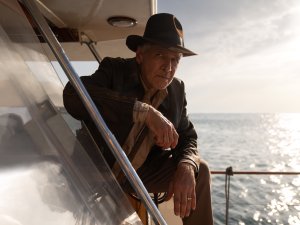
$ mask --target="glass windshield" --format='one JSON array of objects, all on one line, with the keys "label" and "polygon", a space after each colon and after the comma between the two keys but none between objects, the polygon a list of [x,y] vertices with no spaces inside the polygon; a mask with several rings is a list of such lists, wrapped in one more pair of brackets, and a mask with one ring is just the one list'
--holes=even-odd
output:
[{"label": "glass windshield", "polygon": [[[126,196],[121,190],[104,160],[97,169],[79,143],[74,133],[80,124],[64,112],[62,101],[62,94],[63,86],[45,54],[41,45],[32,28],[17,1],[0,1],[0,47],[1,51],[0,58],[0,197],[0,224],[36,225],[65,224],[141,224],[137,215],[131,207]],[[92,148],[96,146],[91,142]]]}]

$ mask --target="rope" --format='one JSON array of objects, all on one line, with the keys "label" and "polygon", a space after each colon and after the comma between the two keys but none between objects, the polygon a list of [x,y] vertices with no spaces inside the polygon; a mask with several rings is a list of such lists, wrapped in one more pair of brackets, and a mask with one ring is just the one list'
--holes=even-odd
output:
[{"label": "rope", "polygon": [[225,224],[228,225],[229,209],[230,192],[230,176],[233,176],[233,171],[232,167],[228,167],[227,169],[226,167],[225,184],[225,193],[226,205],[225,220]]}]

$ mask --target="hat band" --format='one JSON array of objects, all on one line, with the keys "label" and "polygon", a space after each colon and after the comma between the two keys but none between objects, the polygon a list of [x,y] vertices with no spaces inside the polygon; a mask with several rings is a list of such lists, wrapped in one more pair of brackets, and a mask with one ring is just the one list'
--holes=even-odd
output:
[{"label": "hat band", "polygon": [[148,36],[150,37],[144,36],[145,41],[146,40],[147,40],[163,44],[169,46],[177,46],[184,47],[184,43],[182,38],[178,35],[177,36],[165,35],[158,35],[154,36]]}]

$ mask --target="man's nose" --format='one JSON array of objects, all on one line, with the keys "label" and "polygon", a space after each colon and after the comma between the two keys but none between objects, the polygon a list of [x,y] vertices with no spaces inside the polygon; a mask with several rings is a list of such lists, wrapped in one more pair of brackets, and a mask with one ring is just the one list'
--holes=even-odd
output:
[{"label": "man's nose", "polygon": [[166,60],[164,64],[164,67],[163,68],[165,72],[170,72],[174,69],[173,68],[172,60]]}]

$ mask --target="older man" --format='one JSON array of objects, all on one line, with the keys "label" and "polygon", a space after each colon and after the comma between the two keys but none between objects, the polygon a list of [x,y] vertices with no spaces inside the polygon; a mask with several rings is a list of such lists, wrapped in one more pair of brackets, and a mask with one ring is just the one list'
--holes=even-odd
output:
[{"label": "older man", "polygon": [[[168,198],[174,197],[174,213],[182,218],[185,225],[213,225],[210,190],[210,177],[209,170],[205,162],[200,159],[197,148],[197,135],[192,123],[187,116],[184,83],[174,76],[181,57],[190,56],[196,54],[184,47],[182,26],[175,16],[165,13],[152,15],[148,21],[143,36],[133,35],[128,36],[126,41],[127,47],[136,53],[136,57],[128,59],[118,58],[104,58],[96,72],[92,75],[81,78],[103,117],[111,130],[115,135],[140,177],[149,192],[168,192]],[[87,112],[71,85],[67,83],[64,92],[64,103],[67,110],[72,116],[85,122],[115,175],[126,192],[132,190],[110,151],[97,131]],[[94,151],[86,149],[97,166],[99,155]]]}]

